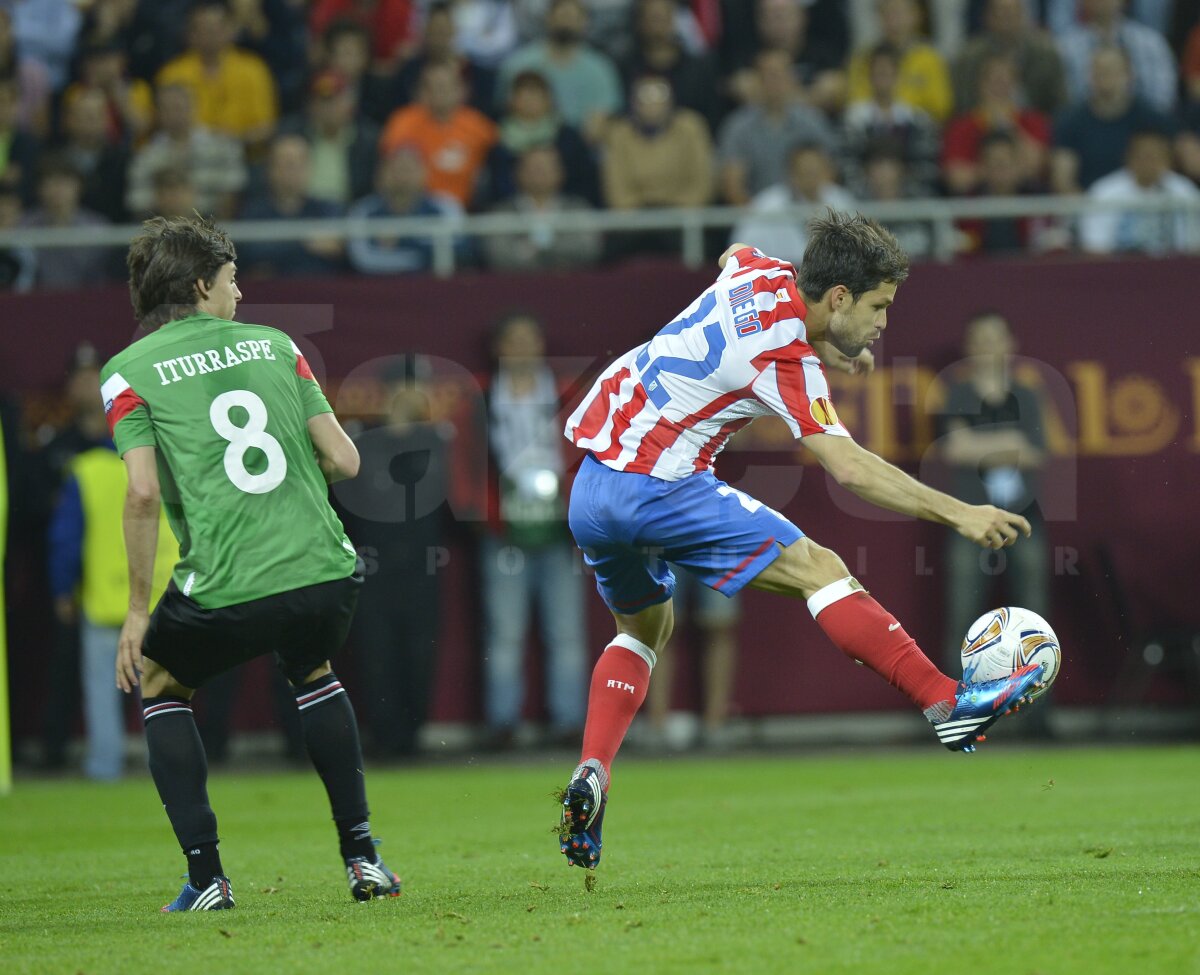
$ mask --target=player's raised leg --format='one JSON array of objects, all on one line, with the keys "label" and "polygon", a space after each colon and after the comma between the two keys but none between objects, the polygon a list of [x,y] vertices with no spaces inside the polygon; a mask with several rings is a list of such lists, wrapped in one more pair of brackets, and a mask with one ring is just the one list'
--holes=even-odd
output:
[{"label": "player's raised leg", "polygon": [[235,906],[231,885],[223,870],[218,850],[217,820],[207,793],[207,764],[205,752],[194,720],[190,703],[193,691],[176,681],[169,672],[149,658],[142,658],[142,702],[150,770],[162,803],[188,864],[188,880],[176,899],[162,908],[164,912],[230,909]]},{"label": "player's raised leg", "polygon": [[804,537],[788,547],[749,584],[754,588],[805,599],[811,614],[834,644],[847,655],[872,669],[914,702],[933,725],[942,743],[952,750],[972,751],[987,727],[1028,700],[1041,675],[1040,667],[1024,667],[1005,679],[967,686],[941,673],[896,620],[851,575],[837,554]]}]

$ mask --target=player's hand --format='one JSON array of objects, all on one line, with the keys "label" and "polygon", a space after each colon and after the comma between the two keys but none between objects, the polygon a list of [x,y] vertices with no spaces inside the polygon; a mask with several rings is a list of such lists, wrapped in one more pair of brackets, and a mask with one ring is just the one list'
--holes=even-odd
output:
[{"label": "player's hand", "polygon": [[849,357],[838,350],[829,342],[817,340],[812,343],[813,347],[821,361],[828,367],[837,369],[852,375],[863,375],[870,374],[875,369],[875,362],[873,354],[869,349],[864,349],[855,357]]},{"label": "player's hand", "polygon": [[740,250],[752,246],[742,242],[734,242],[722,254],[718,260],[718,267],[723,269],[731,257]]},{"label": "player's hand", "polygon": [[863,349],[855,358],[845,358],[849,368],[846,370],[852,375],[868,375],[874,371],[875,365],[875,360],[872,352],[868,349]]},{"label": "player's hand", "polygon": [[1031,525],[1024,517],[990,505],[967,506],[964,515],[954,527],[960,534],[984,548],[999,549],[1013,544],[1022,533],[1028,538],[1031,534]]},{"label": "player's hand", "polygon": [[130,693],[139,683],[142,666],[142,646],[149,622],[148,612],[144,610],[131,610],[127,616],[119,637],[116,664],[116,687],[126,693]]}]

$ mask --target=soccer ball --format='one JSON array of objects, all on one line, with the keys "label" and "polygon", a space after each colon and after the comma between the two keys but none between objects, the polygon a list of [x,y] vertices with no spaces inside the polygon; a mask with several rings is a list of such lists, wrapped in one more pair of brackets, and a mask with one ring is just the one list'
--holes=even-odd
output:
[{"label": "soccer ball", "polygon": [[1037,697],[1046,692],[1057,677],[1061,662],[1061,651],[1057,637],[1048,623],[1037,614],[1021,607],[1002,607],[985,613],[970,626],[960,648],[965,683],[986,681],[1006,677],[1020,667],[1035,663],[1043,665],[1042,686],[1031,697]]}]

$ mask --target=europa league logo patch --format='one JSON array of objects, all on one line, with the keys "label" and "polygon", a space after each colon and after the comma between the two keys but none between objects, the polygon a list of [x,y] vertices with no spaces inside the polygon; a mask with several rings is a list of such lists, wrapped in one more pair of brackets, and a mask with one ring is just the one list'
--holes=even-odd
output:
[{"label": "europa league logo patch", "polygon": [[810,411],[813,418],[820,425],[828,427],[837,425],[839,421],[836,411],[831,401],[826,397],[819,397],[811,402]]}]

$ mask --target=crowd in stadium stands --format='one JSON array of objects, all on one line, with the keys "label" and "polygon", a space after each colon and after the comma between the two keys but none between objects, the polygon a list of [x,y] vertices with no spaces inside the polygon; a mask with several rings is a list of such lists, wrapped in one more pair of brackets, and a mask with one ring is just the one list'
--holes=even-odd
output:
[{"label": "crowd in stadium stands", "polygon": [[[439,216],[493,211],[527,217],[527,233],[455,244],[460,263],[509,269],[579,266],[639,251],[670,250],[678,235],[561,233],[539,215],[602,208],[624,210],[728,204],[747,208],[737,235],[798,259],[804,231],[768,218],[790,205],[1058,193],[1112,200],[1200,197],[1200,0],[408,0],[0,0],[0,227],[85,227],[197,210],[225,219],[285,220],[350,214]],[[1110,210],[1081,221],[1018,219],[970,221],[958,227],[962,255],[1063,250],[1157,253],[1197,247],[1195,222],[1178,214]],[[429,239],[392,236],[244,246],[242,265],[249,274],[392,273],[427,270],[433,258]],[[81,286],[121,276],[120,260],[102,249],[0,250],[0,285],[13,289]],[[932,231],[918,220],[894,228],[916,258],[930,254]]]}]

